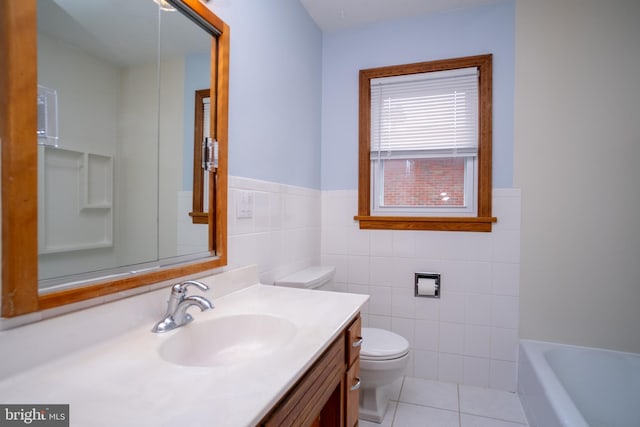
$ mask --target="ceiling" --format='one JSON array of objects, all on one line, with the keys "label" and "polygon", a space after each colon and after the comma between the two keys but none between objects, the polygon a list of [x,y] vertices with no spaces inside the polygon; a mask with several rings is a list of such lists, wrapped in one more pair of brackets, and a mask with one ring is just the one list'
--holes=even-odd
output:
[{"label": "ceiling", "polygon": [[[210,36],[203,30],[179,12],[158,12],[158,6],[150,0],[146,1],[117,0],[37,0],[38,32],[54,39],[61,41],[119,66],[127,66],[155,61],[160,40],[162,56],[182,56],[192,53],[206,53],[210,51]],[[162,29],[159,35],[158,26]]]},{"label": "ceiling", "polygon": [[350,28],[361,25],[442,11],[477,6],[492,3],[497,0],[300,0],[312,18],[322,30],[328,32]]},{"label": "ceiling", "polygon": [[[38,21],[39,31],[53,38],[67,42],[122,66],[154,60],[157,47],[157,6],[151,1],[111,0],[38,0]],[[492,3],[498,0],[299,0],[322,30],[329,32],[382,21]],[[178,54],[178,51],[186,48],[187,52],[208,51],[209,39],[201,29],[191,23],[178,12],[163,13],[163,54]],[[236,0],[212,0],[221,4]],[[143,27],[150,30],[141,31]]]}]

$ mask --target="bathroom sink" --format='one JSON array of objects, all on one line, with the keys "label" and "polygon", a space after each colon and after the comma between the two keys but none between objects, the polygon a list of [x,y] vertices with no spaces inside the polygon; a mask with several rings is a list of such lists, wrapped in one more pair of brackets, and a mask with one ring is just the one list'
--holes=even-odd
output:
[{"label": "bathroom sink", "polygon": [[221,317],[199,322],[197,320],[179,329],[163,343],[159,347],[159,354],[161,358],[168,362],[179,365],[201,367],[229,365],[241,363],[269,355],[287,343],[296,333],[296,326],[287,319],[264,314],[242,314]]}]

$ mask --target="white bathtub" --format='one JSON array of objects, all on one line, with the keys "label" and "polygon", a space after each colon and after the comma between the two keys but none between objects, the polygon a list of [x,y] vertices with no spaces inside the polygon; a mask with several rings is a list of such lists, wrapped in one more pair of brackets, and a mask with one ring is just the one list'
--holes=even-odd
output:
[{"label": "white bathtub", "polygon": [[521,340],[518,371],[518,390],[530,427],[640,427],[640,355],[636,354],[526,340]]}]

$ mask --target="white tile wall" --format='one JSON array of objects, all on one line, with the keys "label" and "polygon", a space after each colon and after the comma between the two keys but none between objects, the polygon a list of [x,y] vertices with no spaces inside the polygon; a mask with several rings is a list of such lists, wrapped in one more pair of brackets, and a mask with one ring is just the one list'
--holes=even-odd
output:
[{"label": "white tile wall", "polygon": [[[348,190],[321,191],[230,176],[229,180],[228,233],[229,270],[255,264],[261,283],[269,283],[298,269],[321,262],[336,267],[335,290],[369,294],[371,298],[364,310],[364,325],[388,329],[405,336],[411,344],[411,361],[406,374],[414,377],[515,391],[518,336],[520,207],[520,191],[516,189],[494,189],[494,215],[499,217],[492,233],[473,233],[361,230],[353,217],[357,210],[357,192]],[[442,276],[442,299],[414,298],[413,293],[413,274],[418,271],[440,272]],[[252,218],[236,218],[236,199],[239,192],[252,192]],[[182,246],[186,248],[201,236],[184,223]],[[186,206],[190,197],[185,196],[182,203]]]},{"label": "white tile wall", "polygon": [[[317,264],[320,260],[320,225],[321,213],[320,206],[321,200],[320,191],[239,177],[230,176],[228,192],[228,255],[229,269],[257,263],[261,283],[269,284],[281,277],[312,264]],[[237,218],[237,196],[243,192],[251,193],[253,216],[249,218]]]},{"label": "white tile wall", "polygon": [[[259,266],[260,278],[263,283],[272,283],[275,279],[311,264],[319,262],[320,232],[320,191],[250,179],[230,176],[228,191],[228,269],[255,264]],[[179,211],[183,213],[178,216],[178,254],[186,254],[201,251],[207,247],[206,225],[193,224],[188,214],[192,207],[192,191],[182,191],[179,196]],[[237,218],[237,200],[240,193],[249,193],[251,197],[252,218]]]},{"label": "white tile wall", "polygon": [[[498,220],[491,233],[367,230],[360,230],[353,217],[357,211],[357,191],[322,191],[321,261],[325,264],[336,266],[335,289],[344,291],[367,293],[371,298],[364,312],[364,326],[387,328],[405,336],[411,344],[412,360],[406,374],[414,377],[515,391],[518,336],[520,247],[520,189],[493,189],[493,210]],[[414,298],[413,293],[413,276],[417,271],[430,271],[442,273],[442,295],[440,299]]]}]

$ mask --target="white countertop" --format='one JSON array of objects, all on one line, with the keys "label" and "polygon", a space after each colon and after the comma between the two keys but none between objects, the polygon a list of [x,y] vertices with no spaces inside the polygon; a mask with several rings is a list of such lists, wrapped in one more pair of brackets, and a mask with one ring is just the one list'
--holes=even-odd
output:
[{"label": "white countertop", "polygon": [[[79,427],[94,426],[254,426],[298,379],[357,313],[369,297],[364,295],[254,285],[214,300],[215,309],[201,312],[196,308],[189,309],[195,319],[193,324],[218,317],[240,314],[269,314],[286,318],[296,325],[296,334],[289,342],[275,352],[260,358],[226,366],[198,367],[184,367],[167,362],[158,355],[157,348],[180,329],[164,334],[150,333],[152,323],[116,338],[81,350],[0,381],[0,402],[28,404],[70,404],[70,425]],[[74,338],[60,331],[60,340]]]}]

